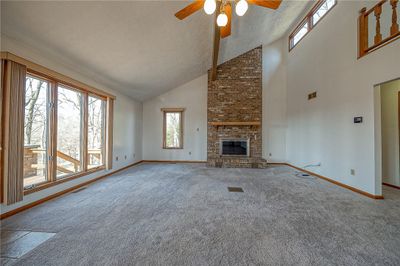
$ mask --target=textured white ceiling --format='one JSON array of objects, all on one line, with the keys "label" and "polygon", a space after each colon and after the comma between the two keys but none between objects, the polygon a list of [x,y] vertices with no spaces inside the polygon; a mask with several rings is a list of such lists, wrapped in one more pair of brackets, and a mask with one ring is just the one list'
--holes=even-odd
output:
[{"label": "textured white ceiling", "polygon": [[[49,2],[13,1],[9,2],[1,1],[1,26],[2,34],[31,45],[38,50],[48,51],[63,59],[76,70],[83,74],[88,73],[98,81],[133,98],[144,100],[162,93],[185,83],[206,73],[211,64],[213,30],[212,17],[207,15],[201,10],[183,21],[176,19],[173,14],[189,3],[185,1],[127,1],[123,2],[111,1],[89,1]],[[272,42],[282,36],[310,3],[306,1],[284,1],[279,9],[275,11],[251,5],[244,17],[234,17],[232,23],[232,35],[221,41],[220,62],[226,61],[255,47]]]}]

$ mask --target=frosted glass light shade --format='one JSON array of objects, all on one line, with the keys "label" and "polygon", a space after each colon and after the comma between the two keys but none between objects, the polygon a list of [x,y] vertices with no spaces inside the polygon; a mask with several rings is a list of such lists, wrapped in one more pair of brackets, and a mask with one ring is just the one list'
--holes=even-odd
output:
[{"label": "frosted glass light shade", "polygon": [[217,20],[217,25],[221,27],[222,27],[226,26],[228,22],[228,18],[226,14],[224,13],[222,13],[218,15]]},{"label": "frosted glass light shade", "polygon": [[204,4],[204,7],[203,7],[206,14],[210,15],[214,13],[216,9],[216,4],[215,0],[206,0]]},{"label": "frosted glass light shade", "polygon": [[235,10],[237,15],[239,16],[243,16],[246,12],[248,9],[248,2],[247,4],[246,0],[240,0],[236,5]]}]

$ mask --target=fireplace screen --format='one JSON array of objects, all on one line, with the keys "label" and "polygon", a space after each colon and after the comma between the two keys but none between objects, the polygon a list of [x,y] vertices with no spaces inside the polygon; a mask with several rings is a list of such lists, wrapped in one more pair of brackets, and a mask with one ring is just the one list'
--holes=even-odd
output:
[{"label": "fireplace screen", "polygon": [[249,156],[250,147],[249,143],[249,139],[221,139],[220,144],[220,155],[243,156]]}]

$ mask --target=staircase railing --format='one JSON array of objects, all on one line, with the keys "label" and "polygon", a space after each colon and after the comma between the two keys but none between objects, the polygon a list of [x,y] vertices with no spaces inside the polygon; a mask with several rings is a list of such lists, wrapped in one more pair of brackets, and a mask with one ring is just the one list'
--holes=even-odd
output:
[{"label": "staircase railing", "polygon": [[[399,38],[400,36],[399,25],[398,21],[397,8],[399,0],[382,0],[373,7],[368,10],[364,7],[364,8],[360,10],[359,21],[359,58],[364,56],[369,53],[376,50],[385,45]],[[391,16],[391,22],[385,22],[392,24],[383,26],[390,26],[388,36],[383,36],[381,24],[382,24],[382,13],[384,8],[389,9],[391,14],[383,14],[389,17]],[[374,34],[373,37],[373,41],[370,42],[370,33]],[[368,27],[370,26],[374,26],[371,22],[375,22],[375,28],[375,29]],[[386,5],[390,5],[390,7]]]}]

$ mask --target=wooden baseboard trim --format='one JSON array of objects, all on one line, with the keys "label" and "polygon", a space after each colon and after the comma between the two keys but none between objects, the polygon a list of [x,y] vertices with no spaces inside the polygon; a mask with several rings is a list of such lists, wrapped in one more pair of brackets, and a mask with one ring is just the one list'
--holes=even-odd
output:
[{"label": "wooden baseboard trim", "polygon": [[0,220],[2,220],[9,217],[26,210],[58,197],[75,190],[81,187],[86,186],[99,180],[127,169],[143,162],[144,161],[139,161],[137,162],[129,165],[117,170],[98,177],[82,183],[64,190],[48,196],[39,200],[33,202],[20,207],[0,215]]},{"label": "wooden baseboard trim", "polygon": [[323,176],[317,174],[312,172],[295,166],[288,163],[285,163],[285,166],[286,165],[293,168],[298,170],[309,174],[317,177],[324,180],[334,184],[352,191],[360,194],[367,197],[374,199],[383,199],[385,198],[381,195],[374,195],[369,193],[353,187],[339,182]]},{"label": "wooden baseboard trim", "polygon": [[207,161],[197,161],[181,160],[144,160],[141,162],[146,163],[207,163]]},{"label": "wooden baseboard trim", "polygon": [[383,182],[382,184],[386,186],[392,187],[393,188],[400,189],[400,187],[398,186]]}]

